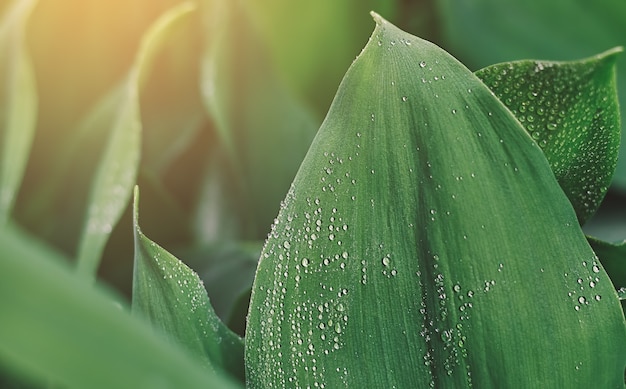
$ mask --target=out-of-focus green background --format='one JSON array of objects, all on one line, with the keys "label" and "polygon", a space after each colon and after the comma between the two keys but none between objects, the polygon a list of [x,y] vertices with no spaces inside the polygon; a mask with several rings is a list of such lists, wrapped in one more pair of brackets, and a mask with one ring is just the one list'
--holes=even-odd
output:
[{"label": "out-of-focus green background", "polygon": [[[473,70],[498,62],[520,59],[571,60],[586,57],[626,43],[626,4],[621,0],[582,1],[562,0],[341,0],[197,0],[197,11],[168,38],[154,59],[140,94],[142,133],[141,159],[137,181],[142,191],[141,224],[145,234],[175,254],[201,274],[217,312],[234,326],[241,325],[246,302],[245,292],[251,284],[258,252],[298,167],[329,106],[343,75],[365,44],[374,26],[368,11],[374,10],[406,31],[440,45]],[[25,24],[25,47],[32,60],[38,98],[35,134],[24,177],[12,214],[14,222],[70,258],[75,257],[86,213],[89,189],[110,132],[107,128],[93,129],[84,123],[89,112],[123,80],[132,64],[143,34],[156,18],[181,0],[38,0]],[[121,295],[130,296],[133,262],[132,221],[129,207],[112,231],[99,270],[99,279],[119,290]],[[626,157],[622,151],[614,183],[601,210],[585,227],[588,233],[614,242],[626,239]],[[621,100],[626,99],[626,60],[621,59],[617,68]],[[0,12],[6,19],[8,10],[23,0],[0,1]]]}]

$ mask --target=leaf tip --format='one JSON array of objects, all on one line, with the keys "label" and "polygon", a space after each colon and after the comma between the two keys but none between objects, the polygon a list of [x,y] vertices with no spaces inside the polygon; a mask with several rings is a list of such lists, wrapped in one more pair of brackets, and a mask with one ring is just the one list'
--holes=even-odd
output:
[{"label": "leaf tip", "polygon": [[601,53],[596,56],[596,58],[600,61],[609,61],[609,63],[614,63],[617,59],[618,56],[624,51],[624,47],[622,46],[616,46]]},{"label": "leaf tip", "polygon": [[135,184],[133,191],[133,224],[135,231],[139,231],[138,217],[139,195],[139,186]]},{"label": "leaf tip", "polygon": [[373,19],[378,26],[381,26],[388,23],[389,22],[380,15],[374,11],[370,11],[370,14]]}]

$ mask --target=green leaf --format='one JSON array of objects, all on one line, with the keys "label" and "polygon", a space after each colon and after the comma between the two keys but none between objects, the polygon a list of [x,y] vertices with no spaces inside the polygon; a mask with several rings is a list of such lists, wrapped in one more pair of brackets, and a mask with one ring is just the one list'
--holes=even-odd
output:
[{"label": "green leaf", "polygon": [[214,372],[224,368],[243,379],[243,340],[228,329],[214,312],[202,282],[196,273],[167,251],[150,240],[141,232],[138,222],[138,189],[135,187],[134,219],[135,241],[135,265],[133,281],[133,312],[149,319],[151,323],[187,349]]},{"label": "green leaf", "polygon": [[[522,58],[550,58],[564,60],[583,58],[613,47],[626,45],[626,3],[619,0],[612,0],[595,2],[573,2],[566,0],[530,0],[522,2],[511,0],[487,0],[476,2],[453,0],[438,0],[447,44],[453,51],[471,67],[480,68],[490,64]],[[626,158],[620,158],[613,182],[622,189],[626,189]],[[622,101],[626,96],[626,77],[618,77],[618,87]],[[621,61],[618,65],[618,73],[623,74],[626,70],[626,61]],[[626,152],[626,142],[622,137],[621,155]],[[621,106],[621,117],[626,116],[626,106]]]},{"label": "green leaf", "polygon": [[23,235],[8,229],[0,235],[0,311],[2,315],[0,322],[0,360],[3,365],[41,382],[52,382],[68,388],[206,388],[210,387],[229,388],[240,387],[219,374],[209,371],[187,354],[154,333],[148,325],[134,318],[117,304],[109,293],[99,287],[94,287],[70,270],[62,258]]},{"label": "green leaf", "polygon": [[583,236],[572,208],[555,179],[541,150],[491,91],[463,65],[435,45],[403,32],[376,15],[377,26],[366,47],[347,72],[329,112],[294,181],[262,253],[252,293],[246,336],[246,366],[249,387],[399,387],[488,388],[519,387],[622,388],[626,358],[626,325],[614,287]]},{"label": "green leaf", "polygon": [[617,162],[621,131],[615,76],[615,61],[622,48],[617,48],[588,59],[570,62],[521,61],[498,64],[479,70],[476,74],[511,111],[542,149],[559,183],[575,209],[579,221],[582,225],[596,212],[610,185]]},{"label": "green leaf", "polygon": [[86,217],[77,255],[79,273],[94,278],[102,252],[113,228],[127,206],[136,177],[141,151],[141,131],[142,127],[139,100],[139,90],[149,70],[150,62],[161,42],[168,32],[195,9],[194,3],[184,2],[170,10],[160,17],[145,34],[133,65],[123,84],[121,97],[111,112],[112,124],[108,141],[91,186]]},{"label": "green leaf", "polygon": [[[230,174],[222,174],[229,179],[223,187],[232,188],[228,197],[237,205],[237,218],[240,222],[239,237],[246,240],[255,240],[266,236],[268,228],[277,212],[279,203],[286,193],[316,131],[317,124],[308,109],[291,94],[275,71],[253,24],[249,19],[249,13],[241,7],[240,2],[204,1],[205,34],[209,38],[203,54],[202,73],[202,90],[205,106],[213,122],[219,145],[226,157],[218,166],[223,171],[231,170]],[[204,231],[199,231],[198,235],[202,236]]]},{"label": "green leaf", "polygon": [[25,43],[26,26],[32,11],[37,3],[37,0],[14,1],[5,12],[0,25],[0,165],[0,228],[6,223],[10,216],[25,170],[36,125],[38,100],[32,63]]}]

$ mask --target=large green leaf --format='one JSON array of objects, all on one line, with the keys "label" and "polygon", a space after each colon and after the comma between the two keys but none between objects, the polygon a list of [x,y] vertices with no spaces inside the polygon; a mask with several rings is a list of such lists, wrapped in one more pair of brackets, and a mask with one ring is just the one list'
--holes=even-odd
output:
[{"label": "large green leaf", "polygon": [[295,179],[261,255],[251,299],[246,336],[246,365],[250,387],[421,387],[488,388],[517,387],[622,388],[626,354],[626,325],[616,292],[581,231],[572,208],[555,179],[542,151],[505,107],[476,76],[440,48],[403,32],[375,15],[377,26],[369,42],[346,74],[328,114]]},{"label": "large green leaf", "polygon": [[28,238],[11,230],[5,230],[0,236],[0,311],[2,315],[0,322],[0,364],[40,382],[52,382],[68,388],[207,388],[211,387],[228,388],[239,387],[219,374],[209,371],[194,359],[153,332],[149,326],[133,317],[116,303],[110,294],[99,287],[95,288],[68,268],[65,260]]},{"label": "large green leaf", "polygon": [[140,88],[149,70],[150,62],[158,49],[160,43],[169,31],[195,8],[194,3],[185,2],[173,8],[160,17],[145,34],[133,65],[123,84],[120,98],[111,106],[113,110],[109,112],[112,122],[108,142],[94,177],[89,196],[87,213],[78,251],[78,270],[89,277],[94,277],[103,250],[113,228],[121,216],[128,203],[136,177],[141,151],[141,116],[139,102],[139,94]]},{"label": "large green leaf", "polygon": [[36,124],[37,112],[37,93],[31,60],[25,42],[26,25],[37,0],[14,1],[6,12],[0,23],[0,160],[0,228],[9,219],[16,195],[21,183],[28,158]]},{"label": "large green leaf", "polygon": [[[620,0],[609,0],[593,2],[574,2],[566,0],[530,0],[521,2],[513,0],[487,0],[470,2],[457,0],[437,0],[446,36],[446,42],[450,49],[472,67],[479,68],[495,63],[523,58],[547,58],[563,60],[569,60],[586,57],[615,46],[626,45],[626,3]],[[626,188],[626,158],[620,158],[614,181],[622,189]],[[618,85],[622,99],[626,96],[626,77],[618,77]],[[621,75],[626,69],[626,61],[621,61],[618,66],[618,71]],[[621,116],[626,115],[626,106],[621,106]],[[622,142],[621,153],[626,152],[626,142]]]},{"label": "large green leaf", "polygon": [[522,61],[498,64],[480,70],[475,73],[511,111],[542,149],[561,187],[570,200],[582,224],[596,212],[610,185],[617,161],[621,132],[615,75],[615,63],[621,47],[585,60],[570,62]]},{"label": "large green leaf", "polygon": [[136,187],[134,209],[135,253],[135,265],[133,281],[133,312],[149,319],[151,323],[189,350],[203,363],[214,371],[225,368],[243,378],[243,340],[229,330],[219,319],[212,307],[203,284],[196,273],[167,251],[150,240],[141,232],[138,222],[138,191]]}]

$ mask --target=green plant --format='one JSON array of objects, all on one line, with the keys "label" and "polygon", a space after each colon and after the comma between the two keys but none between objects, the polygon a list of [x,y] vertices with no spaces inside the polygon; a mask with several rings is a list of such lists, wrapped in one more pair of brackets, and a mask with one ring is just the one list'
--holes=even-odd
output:
[{"label": "green plant", "polygon": [[[618,49],[574,62],[519,61],[492,65],[474,73],[437,46],[405,33],[373,13],[377,26],[369,42],[347,72],[327,116],[313,141],[316,118],[282,83],[256,32],[275,38],[269,52],[281,46],[268,16],[254,3],[207,1],[177,3],[152,23],[127,66],[86,109],[41,182],[29,181],[28,166],[38,154],[28,152],[36,124],[39,84],[25,41],[27,23],[37,1],[17,1],[5,6],[0,42],[3,78],[0,232],[0,362],[5,385],[80,387],[264,387],[624,387],[626,325],[615,287],[626,286],[624,247],[584,235],[580,226],[596,212],[610,185],[618,154],[620,131],[615,75]],[[135,228],[132,306],[94,280],[100,262],[112,245],[119,219]],[[142,187],[142,226],[149,236],[166,236],[164,223],[182,227],[187,249],[176,252],[189,266],[145,236],[139,225],[139,191]],[[299,68],[286,77],[295,90],[309,89],[316,69],[284,55],[272,57],[280,69]],[[269,205],[283,194],[307,151],[262,251],[258,242],[277,210]],[[61,239],[58,214],[74,215],[71,239]],[[203,162],[180,163],[199,144],[205,144]],[[182,172],[200,177],[191,189],[181,183]],[[329,0],[312,9],[348,9],[351,3],[336,5]],[[203,86],[195,95],[176,90],[176,85]],[[233,35],[243,45],[236,51],[230,41]],[[85,145],[102,143],[95,154]],[[125,210],[134,186],[134,203]],[[261,250],[252,290],[250,283]]]}]

